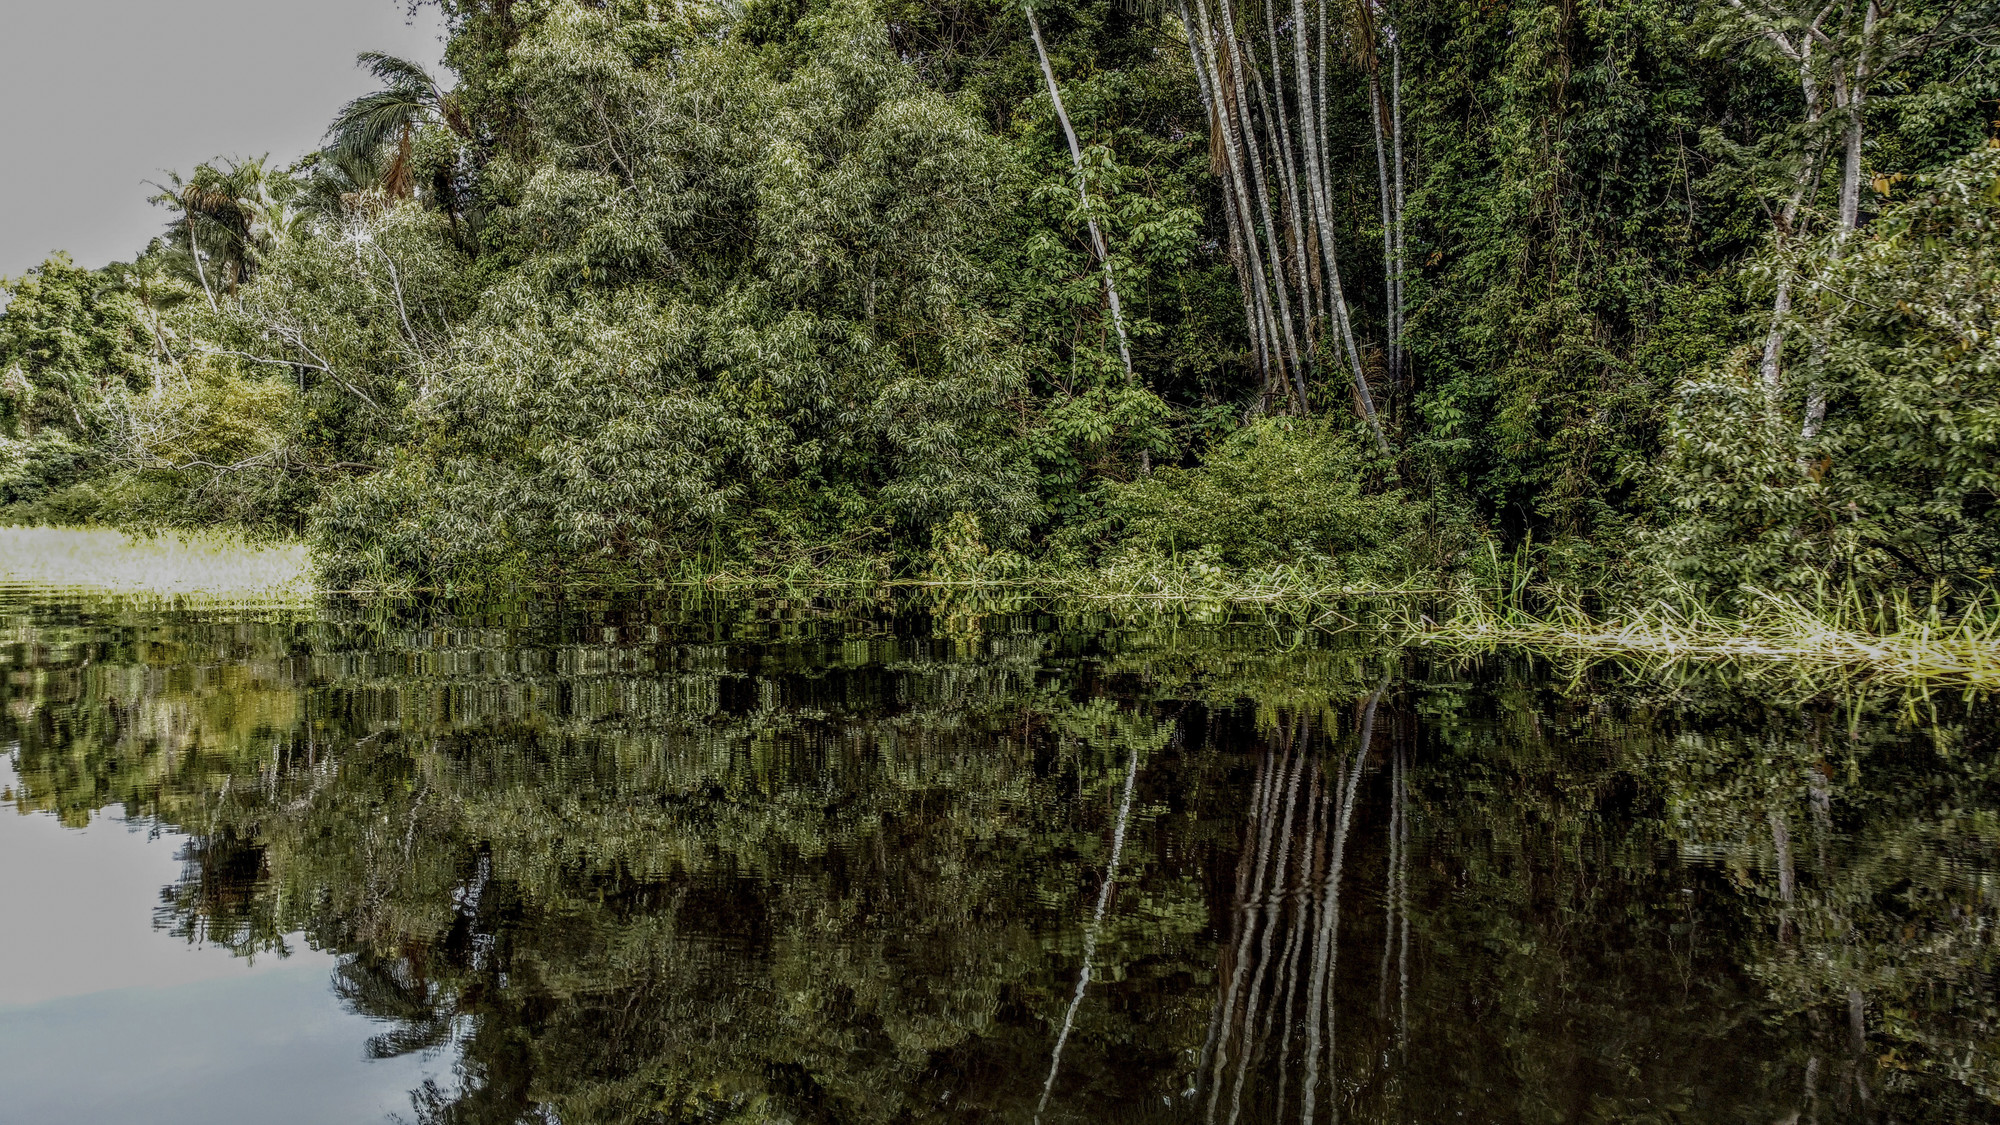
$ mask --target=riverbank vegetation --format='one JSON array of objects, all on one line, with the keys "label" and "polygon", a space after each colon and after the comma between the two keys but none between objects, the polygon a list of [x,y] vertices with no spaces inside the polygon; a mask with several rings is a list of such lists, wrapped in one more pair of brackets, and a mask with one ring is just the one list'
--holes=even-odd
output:
[{"label": "riverbank vegetation", "polygon": [[1269,3],[945,5],[919,0],[754,0],[747,4],[447,0],[446,72],[365,55],[380,90],[334,112],[325,148],[292,165],[229,156],[162,178],[163,234],[131,262],[85,270],[59,256],[7,284],[0,324],[0,505],[14,522],[214,529],[309,542],[325,588],[438,588],[765,579],[1021,581],[1112,591],[1509,590],[1488,559],[1524,558],[1528,584],[1596,620],[1652,621],[1663,599],[1709,622],[1753,620],[1837,586],[1866,599],[1923,598],[1942,623],[1980,636],[2000,555],[2000,255],[2000,52],[1983,37],[2000,19],[1992,0],[1797,6],[1778,0]]}]

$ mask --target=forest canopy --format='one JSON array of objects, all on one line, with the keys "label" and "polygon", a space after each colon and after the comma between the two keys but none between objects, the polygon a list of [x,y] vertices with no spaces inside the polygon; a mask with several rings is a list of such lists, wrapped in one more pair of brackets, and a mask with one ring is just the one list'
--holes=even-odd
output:
[{"label": "forest canopy", "polygon": [[1600,0],[939,3],[928,0],[438,0],[450,29],[442,73],[382,54],[361,57],[380,89],[332,112],[324,148],[293,164],[222,156],[157,185],[163,232],[131,262],[86,270],[59,256],[6,285],[0,321],[0,503],[12,519],[307,535],[331,584],[370,587],[663,579],[718,574],[1004,574],[1028,568],[1291,567],[1377,584],[1470,566],[1533,542],[1544,570],[1717,599],[1838,579],[1880,588],[1975,588],[2000,566],[2000,357],[1995,342],[2000,176],[2000,4],[1990,0]]}]

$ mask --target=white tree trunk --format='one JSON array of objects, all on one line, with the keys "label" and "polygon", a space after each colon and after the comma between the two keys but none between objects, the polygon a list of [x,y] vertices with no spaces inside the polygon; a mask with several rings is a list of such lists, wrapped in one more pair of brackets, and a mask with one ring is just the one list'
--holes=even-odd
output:
[{"label": "white tree trunk", "polygon": [[1121,304],[1106,242],[1092,212],[1086,186],[1079,141],[1066,112],[1057,80],[1039,30],[1038,21],[1031,5],[1023,4],[1024,10],[1055,111],[1066,138],[1071,157],[1081,206],[1085,215],[1093,251],[1100,261],[1110,310],[1127,381],[1133,379],[1133,368],[1127,334],[1123,324]]},{"label": "white tree trunk", "polygon": [[1400,36],[1393,27],[1389,33],[1392,68],[1391,113],[1393,157],[1395,242],[1394,251],[1394,291],[1390,332],[1391,394],[1396,394],[1408,378],[1404,331],[1406,308],[1405,150],[1403,140],[1403,119],[1401,103]]},{"label": "white tree trunk", "polygon": [[[1844,253],[1846,241],[1858,225],[1867,90],[1871,76],[1871,59],[1879,27],[1881,12],[1878,0],[1869,0],[1865,10],[1862,35],[1851,78],[1843,73],[1840,92],[1845,105],[1844,146],[1837,232],[1838,253]],[[1823,427],[1827,406],[1824,388],[1816,379],[1809,387],[1800,437],[1805,441],[1812,441]],[[1815,351],[1823,357],[1822,346]]]}]

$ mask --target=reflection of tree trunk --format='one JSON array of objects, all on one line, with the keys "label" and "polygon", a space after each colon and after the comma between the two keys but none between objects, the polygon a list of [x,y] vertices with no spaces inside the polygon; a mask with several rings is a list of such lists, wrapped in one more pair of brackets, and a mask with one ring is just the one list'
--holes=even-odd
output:
[{"label": "reflection of tree trunk", "polygon": [[1818,1055],[1809,1056],[1805,1070],[1804,1082],[1805,1094],[1805,1112],[1808,1125],[1818,1125],[1818,1103],[1817,1080],[1819,1065]]},{"label": "reflection of tree trunk", "polygon": [[1279,1048],[1273,1120],[1283,1120],[1287,1072],[1294,1021],[1291,1016],[1298,991],[1297,970],[1312,943],[1306,925],[1309,915],[1310,881],[1316,877],[1324,860],[1323,840],[1317,832],[1323,807],[1322,784],[1323,772],[1316,761],[1311,769],[1312,781],[1307,798],[1306,834],[1300,849],[1295,878],[1290,889],[1292,920],[1280,976],[1283,983],[1283,998],[1278,1009],[1284,1021]]},{"label": "reflection of tree trunk", "polygon": [[1304,1080],[1302,1121],[1312,1122],[1316,1110],[1322,1015],[1327,1029],[1326,1050],[1331,1073],[1334,1046],[1335,1014],[1327,1000],[1333,975],[1337,969],[1337,943],[1339,919],[1338,895],[1347,833],[1362,772],[1369,752],[1376,709],[1383,687],[1379,687],[1368,698],[1362,710],[1357,752],[1351,766],[1344,772],[1341,803],[1332,834],[1328,866],[1322,894],[1317,953],[1309,995],[1307,1019],[1306,1075]]},{"label": "reflection of tree trunk", "polygon": [[1278,780],[1283,768],[1273,769],[1268,748],[1263,755],[1253,811],[1253,822],[1259,827],[1253,871],[1245,893],[1238,896],[1236,949],[1231,970],[1230,982],[1221,1013],[1221,1033],[1209,1076],[1210,1092],[1207,1113],[1211,1121],[1218,1111],[1222,1075],[1228,1060],[1228,1048],[1231,1030],[1235,1027],[1236,1015],[1252,944],[1257,928],[1256,897],[1262,890],[1269,864],[1275,806],[1278,798]]},{"label": "reflection of tree trunk", "polygon": [[[1263,799],[1270,774],[1269,751],[1267,747],[1260,758],[1247,818],[1245,847],[1240,851],[1232,904],[1232,926],[1240,930],[1245,916],[1244,906],[1250,892],[1250,875],[1255,849],[1249,845],[1248,837],[1262,824]],[[1224,1022],[1225,1009],[1233,1010],[1233,1006],[1226,1001],[1217,1004],[1212,1014],[1210,1029],[1197,1070],[1198,1080],[1209,1074],[1209,1065],[1224,1048],[1227,1032]],[[1218,949],[1218,981],[1223,983],[1225,995],[1233,995],[1242,960],[1232,954],[1235,947],[1232,929],[1232,942]]]},{"label": "reflection of tree trunk", "polygon": [[1782,810],[1773,809],[1769,814],[1779,881],[1779,890],[1781,901],[1788,905],[1795,901],[1795,871],[1791,854],[1788,821]]},{"label": "reflection of tree trunk", "polygon": [[1401,748],[1399,743],[1393,750],[1391,793],[1391,815],[1387,835],[1389,857],[1385,882],[1383,950],[1378,978],[1378,1016],[1386,1019],[1389,971],[1391,963],[1396,929],[1399,879],[1402,859],[1400,845],[1402,807],[1398,791],[1401,777]]},{"label": "reflection of tree trunk", "polygon": [[1864,1113],[1872,1100],[1865,1070],[1865,999],[1858,988],[1850,988],[1848,995],[1848,1006],[1851,1040],[1851,1057],[1849,1063],[1859,1104]]},{"label": "reflection of tree trunk", "polygon": [[1123,793],[1113,833],[1111,852],[1090,928],[1086,932],[1081,968],[1071,1002],[1066,1012],[1057,1041],[1053,1049],[1050,1068],[1036,1113],[1037,1122],[1046,1108],[1059,1070],[1062,1053],[1073,1028],[1075,1017],[1091,978],[1094,957],[1102,925],[1115,884],[1129,817],[1139,763],[1139,749],[1135,744],[1128,761]]},{"label": "reflection of tree trunk", "polygon": [[1378,981],[1378,1016],[1386,1021],[1390,1018],[1388,999],[1391,964],[1397,968],[1398,1002],[1394,1020],[1396,1048],[1400,1052],[1406,1039],[1407,1027],[1409,921],[1408,912],[1409,820],[1406,775],[1406,752],[1401,737],[1395,737],[1392,744],[1391,817],[1388,833],[1389,857],[1385,890],[1385,912],[1383,948]]},{"label": "reflection of tree trunk", "polygon": [[1409,961],[1410,924],[1409,891],[1410,824],[1407,775],[1407,751],[1401,738],[1397,742],[1396,799],[1400,808],[1399,871],[1397,911],[1400,920],[1398,961],[1399,973],[1399,994],[1396,1041],[1399,1054],[1406,1052],[1408,1039]]},{"label": "reflection of tree trunk", "polygon": [[[1229,938],[1219,954],[1218,994],[1196,1074],[1197,1088],[1206,1086],[1205,1120],[1221,1125],[1225,1079],[1229,1087],[1227,1121],[1312,1119],[1320,1112],[1321,1076],[1335,1061],[1341,883],[1364,775],[1373,749],[1383,683],[1357,707],[1355,752],[1330,773],[1312,746],[1311,726],[1295,715],[1276,731],[1259,758],[1239,853]],[[1405,1035],[1409,981],[1407,893],[1410,836],[1405,757],[1392,731],[1391,816],[1381,1004],[1386,1019],[1389,965],[1395,962],[1399,984],[1396,1039]]]},{"label": "reflection of tree trunk", "polygon": [[1781,809],[1771,809],[1768,815],[1772,836],[1781,903],[1779,929],[1779,942],[1790,941],[1792,927],[1791,907],[1795,899],[1795,871],[1791,853],[1788,821]]},{"label": "reflection of tree trunk", "polygon": [[1817,856],[1817,871],[1820,887],[1825,888],[1829,876],[1828,846],[1831,830],[1830,795],[1827,788],[1825,776],[1816,768],[1809,773],[1809,790],[1813,813],[1813,831]]},{"label": "reflection of tree trunk", "polygon": [[[1262,931],[1255,971],[1249,988],[1244,1017],[1245,1041],[1239,1056],[1231,1103],[1230,1121],[1233,1125],[1240,1118],[1242,1093],[1257,1045],[1250,1036],[1256,1025],[1265,972],[1270,963],[1271,949],[1291,854],[1291,828],[1296,811],[1300,777],[1305,757],[1301,740],[1287,734],[1283,741],[1290,767],[1281,825],[1278,834],[1278,851],[1269,887],[1258,886],[1258,894],[1262,901]],[[1270,1013],[1266,1010],[1265,1033],[1259,1039],[1267,1038]]]}]

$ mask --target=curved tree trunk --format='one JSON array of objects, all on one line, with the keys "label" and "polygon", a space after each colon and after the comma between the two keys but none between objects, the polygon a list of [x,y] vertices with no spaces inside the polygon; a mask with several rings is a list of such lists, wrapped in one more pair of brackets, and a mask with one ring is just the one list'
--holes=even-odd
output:
[{"label": "curved tree trunk", "polygon": [[1124,371],[1129,382],[1133,377],[1133,367],[1127,335],[1123,322],[1121,303],[1108,253],[1108,246],[1092,212],[1085,182],[1079,141],[1068,117],[1032,5],[1024,3],[1023,7],[1056,115],[1062,127],[1070,153],[1081,207],[1085,215],[1093,251],[1101,265],[1107,297]]}]

